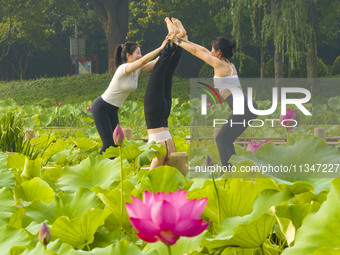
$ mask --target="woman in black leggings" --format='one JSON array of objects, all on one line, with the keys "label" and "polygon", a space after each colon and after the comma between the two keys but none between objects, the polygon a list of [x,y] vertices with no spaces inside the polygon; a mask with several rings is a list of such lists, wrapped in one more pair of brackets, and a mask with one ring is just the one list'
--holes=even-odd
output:
[{"label": "woman in black leggings", "polygon": [[[144,98],[144,112],[149,138],[149,142],[154,141],[157,143],[161,143],[166,149],[166,154],[159,160],[155,157],[151,163],[150,170],[158,166],[168,164],[169,156],[171,153],[176,151],[176,149],[168,128],[168,118],[170,114],[172,101],[171,93],[172,87],[172,78],[181,56],[182,48],[169,42],[161,52],[158,60],[154,67],[149,79]],[[165,20],[169,30],[169,35],[178,33],[177,29],[167,17]]]},{"label": "woman in black leggings", "polygon": [[[172,21],[180,31],[177,36],[172,35],[171,38],[174,43],[201,59],[214,68],[214,85],[228,84],[230,86],[241,87],[234,64],[230,60],[233,54],[233,51],[236,47],[236,43],[224,37],[219,37],[214,40],[213,39],[211,51],[200,45],[190,42],[186,36],[186,32],[181,22],[177,19],[172,18]],[[248,126],[248,121],[257,117],[256,115],[250,112],[246,103],[247,100],[244,94],[244,115],[237,115],[231,114],[228,118],[228,122],[224,124],[216,138],[216,141],[218,148],[222,165],[228,167],[232,166],[229,162],[230,157],[234,154],[236,154],[233,142],[243,133]],[[220,94],[226,101],[229,106],[233,109],[233,97],[229,89],[220,89]],[[245,123],[245,125],[235,124],[231,126],[231,122],[238,123]],[[256,103],[253,101],[254,108],[257,108]]]},{"label": "woman in black leggings", "polygon": [[106,91],[94,101],[91,109],[95,124],[103,144],[99,154],[102,154],[109,146],[115,146],[113,139],[113,132],[119,122],[118,115],[118,110],[123,104],[129,94],[137,88],[139,73],[145,73],[152,70],[157,60],[150,61],[156,57],[165,46],[169,39],[167,36],[160,47],[142,57],[140,47],[135,42],[126,42],[128,43],[118,45],[115,50],[114,59],[116,71]]}]

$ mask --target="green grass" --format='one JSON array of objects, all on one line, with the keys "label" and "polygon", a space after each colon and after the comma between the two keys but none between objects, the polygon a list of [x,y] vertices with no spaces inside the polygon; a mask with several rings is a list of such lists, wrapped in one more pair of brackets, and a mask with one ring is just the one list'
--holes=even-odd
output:
[{"label": "green grass", "polygon": [[[12,98],[20,105],[27,105],[56,100],[65,104],[69,104],[80,103],[84,101],[92,101],[106,90],[111,80],[112,76],[111,74],[90,74],[88,75],[83,75],[52,78],[41,78],[34,80],[12,81],[0,81],[0,98],[4,99],[8,98]],[[190,83],[188,78],[184,78],[174,77],[173,82],[173,98],[179,98],[181,103],[189,99],[189,93]],[[130,94],[127,100],[139,101],[143,101],[145,89],[148,81],[149,75],[141,75],[139,81],[139,85],[136,91]]]},{"label": "green grass", "polygon": [[[53,78],[40,78],[35,80],[13,81],[0,81],[0,99],[12,98],[20,105],[40,104],[44,102],[53,102],[56,100],[65,104],[81,103],[85,101],[92,101],[106,90],[112,78],[111,74],[105,73],[107,74],[95,74],[72,76]],[[172,97],[180,99],[180,104],[189,100],[190,86],[190,78],[173,77],[173,82]],[[138,89],[130,94],[127,100],[144,102],[143,101],[145,90],[149,78],[149,74],[140,75]],[[260,100],[271,99],[271,89],[266,88],[263,83],[256,93],[256,99]],[[325,90],[320,94],[315,91],[315,95],[321,96],[327,101],[329,97],[339,95],[339,88],[337,87],[331,91]],[[329,76],[326,78],[340,78],[340,74],[335,76]]]}]

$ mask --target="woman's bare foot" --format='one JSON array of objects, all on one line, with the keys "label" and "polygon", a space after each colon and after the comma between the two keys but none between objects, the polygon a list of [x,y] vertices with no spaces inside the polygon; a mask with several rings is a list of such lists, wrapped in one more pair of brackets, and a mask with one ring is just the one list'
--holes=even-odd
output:
[{"label": "woman's bare foot", "polygon": [[177,37],[185,41],[189,40],[188,39],[186,31],[183,25],[180,20],[176,19],[177,18],[172,18],[172,23],[176,26],[179,31],[179,34],[178,32]]},{"label": "woman's bare foot", "polygon": [[179,33],[179,29],[173,24],[169,18],[170,17],[166,17],[165,19],[166,25],[167,23],[168,33],[171,35],[177,35]]}]

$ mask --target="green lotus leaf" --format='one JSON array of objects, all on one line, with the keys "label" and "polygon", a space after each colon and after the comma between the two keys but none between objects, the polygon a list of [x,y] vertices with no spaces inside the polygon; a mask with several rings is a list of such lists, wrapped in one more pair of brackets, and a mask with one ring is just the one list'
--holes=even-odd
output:
[{"label": "green lotus leaf", "polygon": [[99,255],[105,255],[109,254],[120,255],[158,255],[157,251],[151,250],[147,252],[142,252],[137,246],[130,243],[126,240],[121,240],[115,244],[111,244],[111,245],[104,248],[96,248],[90,251],[84,251],[78,250],[74,251],[76,255],[84,255],[88,254]]},{"label": "green lotus leaf", "polygon": [[138,147],[144,152],[138,157],[138,166],[139,168],[145,166],[150,165],[153,158],[156,157],[160,159],[162,155],[164,155],[166,152],[165,147],[160,144],[156,144],[153,142],[142,145],[142,146]]},{"label": "green lotus leaf", "polygon": [[75,218],[80,217],[90,208],[94,208],[103,209],[104,205],[97,197],[94,192],[91,191],[86,188],[78,187],[75,193],[70,193],[72,194],[62,192],[58,193],[58,195],[54,197],[52,202],[49,205],[41,201],[35,201],[26,209],[24,218],[23,219],[23,226],[27,228],[31,233],[35,234],[39,231],[41,223],[45,221],[48,224],[53,224],[58,217],[62,216],[66,216],[71,219]]},{"label": "green lotus leaf", "polygon": [[[42,157],[42,159],[46,162],[51,161],[50,159],[52,158],[54,154],[59,153],[59,157],[62,152],[63,151],[68,148],[68,143],[62,139],[58,139],[58,140],[47,148],[44,153]],[[53,159],[52,160],[53,162]]]},{"label": "green lotus leaf", "polygon": [[[197,236],[193,237],[180,237],[176,243],[176,244],[172,245],[171,248],[171,253],[174,254],[179,255],[190,254],[195,251],[199,251],[201,250],[200,245],[200,243],[205,236],[206,235],[206,231],[203,232],[203,233]],[[149,243],[145,246],[144,251],[151,249],[157,250],[156,251],[160,254],[168,254],[167,251],[167,247],[161,242],[158,242],[154,243]]]},{"label": "green lotus leaf", "polygon": [[[121,190],[119,189],[112,189],[108,192],[102,193],[97,193],[97,195],[102,201],[110,210],[112,213],[110,216],[111,220],[110,221],[115,223],[116,228],[117,227],[121,227],[120,226],[122,222],[122,226],[126,227],[130,227],[131,225],[129,221],[129,217],[126,210],[125,204],[124,204],[123,213],[123,217],[121,217]],[[124,203],[130,203],[132,202],[131,195],[132,194],[126,194],[125,192],[124,197]]]},{"label": "green lotus leaf", "polygon": [[27,249],[22,253],[19,254],[23,255],[35,255],[39,254],[46,255],[54,254],[65,255],[74,255],[75,253],[72,247],[72,246],[69,245],[65,243],[62,243],[60,239],[58,239],[54,241],[49,243],[46,248],[46,250],[44,250],[44,245],[39,242],[37,244],[34,249]]},{"label": "green lotus leaf", "polygon": [[5,187],[11,190],[13,190],[14,189],[15,179],[14,175],[10,170],[6,169],[1,169],[0,172],[0,188]]},{"label": "green lotus leaf", "polygon": [[112,158],[119,157],[119,147],[117,147],[109,146],[111,147],[107,148],[103,155],[106,158]]},{"label": "green lotus leaf", "polygon": [[2,169],[6,168],[7,160],[7,156],[8,155],[4,154],[4,152],[0,151],[0,169]]},{"label": "green lotus leaf", "polygon": [[[226,218],[230,217],[239,216],[243,216],[248,214],[252,212],[253,208],[253,204],[256,198],[261,191],[266,187],[264,183],[259,184],[251,181],[246,181],[239,179],[232,179],[229,184],[226,188],[217,187],[218,193],[218,197],[212,181],[206,181],[203,188],[189,191],[188,196],[190,199],[197,198],[201,198],[208,197],[208,202],[205,210],[203,215],[216,223],[218,222],[218,199],[219,197],[220,203],[221,221]],[[272,186],[266,186],[271,188]]]},{"label": "green lotus leaf", "polygon": [[75,218],[71,219],[66,216],[62,216],[58,217],[56,221],[52,225],[51,231],[51,235],[52,239],[60,238],[63,243],[67,243],[74,247],[81,250],[84,246],[92,243],[94,239],[94,235],[98,228],[100,226],[104,224],[105,220],[111,212],[108,210],[92,209],[88,209],[81,218]]},{"label": "green lotus leaf", "polygon": [[340,96],[335,96],[337,97],[333,97],[329,98],[328,103],[328,104],[330,107],[331,108],[336,111],[340,110]]},{"label": "green lotus leaf", "polygon": [[40,200],[46,203],[51,203],[55,195],[53,190],[46,182],[41,179],[37,177],[34,178],[28,181],[23,182],[21,185],[15,187],[14,190],[15,198],[18,199],[22,199],[23,201],[32,202],[37,201],[35,200]]},{"label": "green lotus leaf", "polygon": [[[275,173],[267,173],[267,175],[282,179],[294,181],[298,178],[306,178],[303,180],[310,182],[309,178],[327,177],[328,178],[338,177],[340,172],[336,172],[334,167],[333,172],[328,172],[326,173],[322,172],[322,168],[318,166],[321,164],[339,164],[340,151],[332,147],[328,146],[325,140],[317,137],[313,137],[305,136],[294,144],[290,146],[284,145],[277,146],[272,143],[267,143],[261,146],[257,151],[255,155],[250,157],[248,152],[239,156],[234,155],[231,159],[232,162],[241,163],[242,161],[249,160],[253,161],[258,167],[269,166],[284,166],[293,169],[295,165],[296,172],[292,171],[288,174],[282,171]],[[309,170],[314,166],[314,171],[310,170],[306,172],[306,163]],[[302,168],[302,174],[300,171],[300,165]]]},{"label": "green lotus leaf", "polygon": [[90,139],[84,138],[69,138],[77,147],[83,150],[88,151],[93,151],[98,149],[98,142],[95,141]]},{"label": "green lotus leaf", "polygon": [[279,255],[281,254],[281,250],[273,247],[272,244],[268,244],[267,241],[262,245],[262,247],[251,248],[231,247],[225,248],[221,254],[222,255]]},{"label": "green lotus leaf", "polygon": [[35,177],[41,177],[41,175],[42,159],[40,158],[34,159],[36,160],[30,160],[27,156],[25,159],[25,164],[24,169],[21,175],[22,179],[25,180],[29,180]]},{"label": "green lotus leaf", "polygon": [[[330,188],[331,183],[333,179],[327,178],[310,178],[308,179],[304,179],[304,181],[297,181],[293,182],[294,180],[289,181],[280,179],[275,179],[276,182],[283,188],[288,187],[294,194],[298,194],[310,191],[314,191],[315,194],[318,194],[323,191],[329,190]],[[308,183],[311,185],[306,185],[306,183]]]},{"label": "green lotus leaf", "polygon": [[123,158],[131,161],[131,160],[135,160],[142,152],[138,146],[134,144],[132,144],[125,147],[123,147],[122,154],[122,156]]},{"label": "green lotus leaf", "polygon": [[9,255],[10,253],[11,247],[16,246],[25,246],[29,244],[30,243],[30,239],[28,234],[23,230],[14,228],[8,225],[2,225],[0,228],[0,248],[1,254],[5,255]]},{"label": "green lotus leaf", "polygon": [[226,218],[222,223],[218,235],[214,238],[203,239],[202,244],[209,249],[219,249],[223,247],[234,246],[249,248],[261,247],[272,230],[276,222],[276,217],[267,211],[272,207],[279,204],[284,201],[288,200],[292,195],[288,189],[286,189],[279,192],[274,190],[265,190],[260,193],[253,205],[253,209],[252,213],[241,217],[236,217]]},{"label": "green lotus leaf", "polygon": [[294,226],[291,220],[286,218],[284,218],[276,217],[279,227],[286,240],[285,240],[287,243],[289,247],[291,244],[295,239],[296,228]]},{"label": "green lotus leaf", "polygon": [[235,218],[229,218],[225,219],[221,226],[221,232],[217,235],[215,239],[206,239],[208,240],[201,243],[209,249],[212,249],[230,246],[238,246],[247,248],[256,247],[261,247],[274,227],[276,220],[274,216],[268,213],[262,213],[257,219],[247,222],[243,223],[243,221],[239,219],[232,222],[229,220]]},{"label": "green lotus leaf", "polygon": [[14,169],[18,169],[22,171],[24,168],[25,164],[25,160],[26,156],[18,153],[14,153],[7,156],[7,162],[6,167],[9,169],[13,168]]},{"label": "green lotus leaf", "polygon": [[0,189],[0,199],[1,203],[0,210],[0,225],[6,224],[8,223],[11,216],[15,211],[15,204],[16,204],[12,193],[9,189],[5,188],[1,188],[3,189]]},{"label": "green lotus leaf", "polygon": [[326,255],[324,254],[331,255],[339,255],[340,253],[340,249],[338,248],[320,248],[316,250],[313,254],[314,255]]},{"label": "green lotus leaf", "polygon": [[22,220],[24,216],[25,208],[16,208],[16,210],[11,216],[10,220],[8,224],[9,225],[16,228],[22,228]]},{"label": "green lotus leaf", "polygon": [[312,213],[314,213],[318,211],[320,207],[320,204],[316,203],[312,204],[291,204],[279,205],[275,207],[275,215],[280,218],[286,218],[291,220],[295,228],[295,229],[299,229],[301,226],[303,219],[308,215]]},{"label": "green lotus leaf", "polygon": [[160,166],[150,171],[148,175],[140,179],[141,182],[144,190],[147,190],[151,192],[162,192],[162,191],[166,193],[170,192],[174,192],[182,188],[185,182],[185,179],[183,175],[176,168],[168,166]]},{"label": "green lotus leaf", "polygon": [[44,168],[42,174],[42,179],[48,182],[56,183],[57,181],[61,176],[63,172],[63,168],[61,166],[57,165],[53,167]]},{"label": "green lotus leaf", "polygon": [[340,227],[340,221],[339,217],[340,205],[340,179],[334,179],[332,183],[331,188],[326,201],[322,204],[319,210],[314,214],[310,214],[306,216],[301,226],[297,232],[295,242],[293,247],[284,250],[283,255],[302,254],[313,254],[317,249],[324,248],[339,248],[340,238],[338,234]]},{"label": "green lotus leaf", "polygon": [[53,120],[54,116],[51,113],[47,112],[42,112],[36,116],[35,119],[37,121],[37,125],[38,127],[40,126],[45,127],[51,124]]},{"label": "green lotus leaf", "polygon": [[120,161],[116,159],[114,160],[110,160],[100,155],[95,157],[91,156],[84,160],[79,164],[75,166],[65,168],[62,176],[58,179],[57,186],[59,186],[61,190],[66,191],[74,192],[77,186],[81,186],[90,189],[95,186],[99,186],[104,189],[108,189],[110,185],[113,181],[120,181]]}]

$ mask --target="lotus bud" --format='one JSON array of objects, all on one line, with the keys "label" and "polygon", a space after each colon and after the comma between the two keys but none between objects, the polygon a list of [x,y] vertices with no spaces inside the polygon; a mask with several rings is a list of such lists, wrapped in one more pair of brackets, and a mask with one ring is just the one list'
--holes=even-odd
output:
[{"label": "lotus bud", "polygon": [[113,133],[113,138],[115,145],[120,146],[123,144],[125,136],[123,131],[119,124],[118,123]]},{"label": "lotus bud", "polygon": [[39,239],[42,244],[47,245],[49,243],[50,239],[50,232],[48,228],[45,223],[44,221],[43,223],[40,230],[39,235]]},{"label": "lotus bud", "polygon": [[213,162],[212,158],[208,155],[207,154],[206,161],[206,166],[213,166]]},{"label": "lotus bud", "polygon": [[[282,123],[282,121],[285,121],[286,124],[284,125],[289,126],[293,126],[295,123],[296,122],[291,120],[296,120],[295,113],[295,111],[294,110],[286,109],[286,113],[285,115],[281,115],[280,118],[280,123]],[[285,127],[288,129],[292,129],[294,127]]]}]

